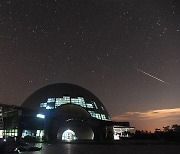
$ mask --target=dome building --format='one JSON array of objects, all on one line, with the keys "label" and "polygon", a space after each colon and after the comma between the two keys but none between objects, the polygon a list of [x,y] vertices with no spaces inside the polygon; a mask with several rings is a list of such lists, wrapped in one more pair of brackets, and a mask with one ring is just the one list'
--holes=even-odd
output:
[{"label": "dome building", "polygon": [[[18,121],[15,127],[17,131],[17,136],[24,138],[30,136],[42,141],[61,141],[84,140],[98,140],[96,141],[109,140],[119,139],[122,137],[129,137],[128,133],[131,128],[129,122],[115,122],[111,121],[110,117],[105,107],[99,99],[93,94],[89,91],[79,86],[71,84],[65,83],[58,83],[43,87],[35,92],[24,101],[21,107],[15,107],[15,111],[17,116]],[[2,112],[8,107],[4,105]],[[7,131],[3,131],[5,135],[8,135]],[[9,126],[3,126],[8,128]],[[15,118],[16,116],[12,117]]]},{"label": "dome building", "polygon": [[93,94],[89,91],[79,86],[71,84],[65,83],[57,83],[59,84],[54,84],[46,86],[40,89],[34,93],[28,98],[25,101],[22,105],[22,107],[41,110],[44,109],[49,110],[53,110],[58,108],[64,105],[69,105],[71,104],[79,106],[84,109],[93,117],[102,120],[110,120],[110,117],[107,111],[104,106],[98,98]]}]

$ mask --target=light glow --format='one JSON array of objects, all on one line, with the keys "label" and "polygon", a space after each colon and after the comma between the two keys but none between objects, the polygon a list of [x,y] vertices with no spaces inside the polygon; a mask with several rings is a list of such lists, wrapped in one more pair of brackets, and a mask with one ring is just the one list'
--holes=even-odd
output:
[{"label": "light glow", "polygon": [[37,114],[36,117],[43,119],[45,119],[45,115],[41,114]]},{"label": "light glow", "polygon": [[112,119],[116,121],[129,120],[131,117],[131,119],[135,118],[136,119],[138,118],[142,120],[152,119],[156,119],[169,118],[173,116],[173,117],[178,116],[180,116],[180,108],[175,108],[173,109],[164,109],[154,110],[150,110],[142,112],[127,112],[124,114],[113,117]]},{"label": "light glow", "polygon": [[69,129],[65,131],[64,132],[62,135],[62,140],[69,141],[76,140],[77,138],[75,134],[76,133],[71,130]]}]

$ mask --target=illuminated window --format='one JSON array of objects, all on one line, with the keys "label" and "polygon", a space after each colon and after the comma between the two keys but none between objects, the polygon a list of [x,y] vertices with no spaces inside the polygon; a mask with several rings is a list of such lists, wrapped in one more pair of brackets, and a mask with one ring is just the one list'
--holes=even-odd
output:
[{"label": "illuminated window", "polygon": [[114,133],[114,140],[120,140],[120,135],[116,133]]},{"label": "illuminated window", "polygon": [[98,108],[95,102],[92,102],[94,105],[97,110]]},{"label": "illuminated window", "polygon": [[44,130],[37,130],[36,133],[36,137],[40,138],[41,140],[44,135]]},{"label": "illuminated window", "polygon": [[93,111],[88,111],[92,117],[96,118],[96,113]]},{"label": "illuminated window", "polygon": [[48,98],[47,102],[50,103],[51,102],[55,102],[55,98]]},{"label": "illuminated window", "polygon": [[46,109],[54,109],[54,102],[50,102],[52,103],[47,103]]},{"label": "illuminated window", "polygon": [[101,120],[101,118],[100,114],[96,113],[96,118]]},{"label": "illuminated window", "polygon": [[84,98],[82,97],[78,97],[79,103],[80,101],[80,106],[84,107],[85,108],[86,108],[86,104]]},{"label": "illuminated window", "polygon": [[46,109],[54,109],[54,107],[48,106],[47,105]]},{"label": "illuminated window", "polygon": [[103,114],[101,114],[102,121],[103,120],[107,120],[106,116]]},{"label": "illuminated window", "polygon": [[48,103],[40,103],[40,107],[42,108],[46,108],[47,104]]},{"label": "illuminated window", "polygon": [[55,107],[56,108],[62,105],[63,104],[65,104],[65,99],[63,98],[56,98]]},{"label": "illuminated window", "polygon": [[4,130],[4,136],[9,137],[7,136],[12,137],[17,137],[18,135],[18,130],[16,129],[11,129],[7,130]]},{"label": "illuminated window", "polygon": [[0,130],[0,138],[3,138],[4,134],[4,130]]},{"label": "illuminated window", "polygon": [[[88,111],[92,117],[102,120],[109,120],[109,118],[108,118],[103,114],[98,113],[98,108],[96,102],[93,101],[86,103],[84,98],[82,97],[72,98],[69,96],[64,96],[60,98],[49,98],[48,97],[47,102],[40,103],[40,107],[43,108],[47,109],[48,110],[54,109],[62,105],[70,103],[80,106],[84,108],[91,109],[95,111]],[[101,109],[104,110],[103,106],[101,106]],[[96,112],[97,110],[97,114]]]},{"label": "illuminated window", "polygon": [[86,106],[88,108],[94,108],[92,104],[87,103]]},{"label": "illuminated window", "polygon": [[70,96],[64,96],[62,97],[66,100],[64,101],[70,102]]},{"label": "illuminated window", "polygon": [[74,104],[78,105],[85,108],[86,106],[84,99],[85,98],[79,97],[77,98],[71,98],[71,103]]},{"label": "illuminated window", "polygon": [[36,136],[36,131],[28,130],[23,130],[22,134],[22,138],[26,137],[27,136]]}]

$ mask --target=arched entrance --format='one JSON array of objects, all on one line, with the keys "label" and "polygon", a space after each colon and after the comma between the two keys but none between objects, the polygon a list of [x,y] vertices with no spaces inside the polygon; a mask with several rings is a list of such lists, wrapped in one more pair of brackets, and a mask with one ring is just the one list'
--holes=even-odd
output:
[{"label": "arched entrance", "polygon": [[72,121],[67,123],[62,126],[60,126],[56,134],[57,134],[56,137],[57,140],[62,141],[62,140],[65,141],[82,140],[93,140],[94,138],[94,133],[91,127],[86,123],[81,122],[77,121]]},{"label": "arched entrance", "polygon": [[53,140],[64,141],[83,140],[93,140],[94,138],[94,133],[92,129],[92,127],[89,123],[88,120],[91,119],[90,115],[86,110],[81,107],[76,105],[68,104],[69,105],[64,105],[56,109],[56,115],[52,121],[51,119],[52,123],[50,124],[49,133],[50,131],[49,135],[52,139]]},{"label": "arched entrance", "polygon": [[77,138],[75,134],[76,133],[69,129],[65,131],[64,131],[62,135],[62,141],[70,141],[78,139]]}]

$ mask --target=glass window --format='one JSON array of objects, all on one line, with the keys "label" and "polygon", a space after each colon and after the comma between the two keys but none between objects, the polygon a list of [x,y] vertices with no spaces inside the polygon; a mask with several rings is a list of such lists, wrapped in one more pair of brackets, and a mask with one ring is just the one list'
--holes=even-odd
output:
[{"label": "glass window", "polygon": [[47,102],[50,103],[51,102],[55,102],[55,98],[48,98]]},{"label": "glass window", "polygon": [[37,130],[36,133],[36,137],[40,137],[44,136],[44,130]]},{"label": "glass window", "polygon": [[46,106],[47,111],[48,110],[53,109],[55,108],[52,106],[48,106],[50,105]]},{"label": "glass window", "polygon": [[95,102],[92,102],[94,105],[97,110],[98,108]]},{"label": "glass window", "polygon": [[107,120],[106,116],[103,114],[101,114],[102,121],[103,120]]},{"label": "glass window", "polygon": [[30,130],[23,130],[22,134],[22,138],[24,138],[26,136],[35,136],[36,135],[36,131]]},{"label": "glass window", "polygon": [[40,103],[40,107],[42,108],[46,108],[47,104],[48,103]]},{"label": "glass window", "polygon": [[71,98],[71,103],[74,104],[78,105],[85,108],[86,106],[84,99],[85,98],[79,97],[77,98]]},{"label": "glass window", "polygon": [[3,130],[0,130],[0,138],[3,138],[4,132]]},{"label": "glass window", "polygon": [[4,130],[3,136],[7,136],[5,137],[10,136],[11,137],[18,136],[18,130],[16,129],[11,129],[7,130]]},{"label": "glass window", "polygon": [[101,120],[101,118],[100,114],[96,113],[96,118]]},{"label": "glass window", "polygon": [[54,102],[49,102],[51,103],[47,103],[46,109],[54,109]]},{"label": "glass window", "polygon": [[92,117],[96,118],[96,113],[93,111],[88,111]]},{"label": "glass window", "polygon": [[66,101],[70,101],[70,97],[68,96],[63,96],[63,97]]},{"label": "glass window", "polygon": [[87,108],[94,108],[92,104],[88,103],[86,105]]},{"label": "glass window", "polygon": [[[89,102],[91,103],[86,103],[84,98],[82,97],[72,98],[69,96],[64,96],[61,98],[49,98],[48,97],[47,102],[44,102],[40,103],[40,106],[41,108],[52,109],[56,108],[64,104],[70,103],[78,105],[84,108],[94,109],[98,109],[97,104],[93,101]],[[100,117],[98,116],[97,116],[98,118]],[[95,115],[94,117],[96,117]]]}]

